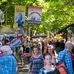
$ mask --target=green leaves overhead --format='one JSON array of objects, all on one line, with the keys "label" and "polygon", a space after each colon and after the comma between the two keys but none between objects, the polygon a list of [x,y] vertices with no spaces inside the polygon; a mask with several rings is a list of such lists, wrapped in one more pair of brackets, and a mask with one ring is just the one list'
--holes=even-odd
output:
[{"label": "green leaves overhead", "polygon": [[[15,21],[14,20],[14,12],[15,14],[14,10],[14,6],[17,5],[23,5],[27,7],[28,6],[37,6],[42,7],[42,21],[40,25],[31,25],[33,24],[29,25],[26,20],[26,28],[31,27],[33,31],[34,30],[37,30],[38,33],[46,33],[47,34],[49,32],[55,32],[72,23],[74,23],[74,1],[72,0],[1,0],[0,3],[0,8],[3,9],[3,5],[5,5],[2,3],[7,2],[6,6],[7,5],[8,5],[12,8],[9,10],[8,8],[7,13],[8,11],[7,16],[8,21]],[[13,23],[12,22],[9,24],[13,25]]]}]

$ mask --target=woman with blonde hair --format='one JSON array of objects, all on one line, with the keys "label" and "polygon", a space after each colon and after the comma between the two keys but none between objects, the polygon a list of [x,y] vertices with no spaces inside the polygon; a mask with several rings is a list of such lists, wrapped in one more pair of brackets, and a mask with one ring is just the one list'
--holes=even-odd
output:
[{"label": "woman with blonde hair", "polygon": [[43,57],[40,53],[40,49],[39,51],[38,47],[34,46],[36,47],[33,47],[32,57],[31,57],[30,61],[29,74],[39,74],[39,70],[43,67]]}]

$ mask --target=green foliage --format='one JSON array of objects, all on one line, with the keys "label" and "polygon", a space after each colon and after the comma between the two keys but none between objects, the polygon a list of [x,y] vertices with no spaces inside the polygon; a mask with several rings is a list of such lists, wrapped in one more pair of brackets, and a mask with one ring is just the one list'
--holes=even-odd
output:
[{"label": "green foliage", "polygon": [[[42,11],[42,20],[41,24],[38,25],[34,24],[28,24],[27,20],[25,24],[26,24],[26,28],[27,30],[29,26],[32,30],[37,30],[38,33],[47,33],[45,34],[52,32],[56,32],[66,26],[72,23],[74,23],[74,1],[72,0],[1,0],[0,3],[0,9],[5,10],[6,8],[4,7],[9,7],[7,9],[7,13],[5,13],[5,17],[7,22],[7,24],[11,24],[11,27],[13,27],[14,16],[15,10],[14,12],[15,6],[16,5],[23,5],[27,7],[30,6],[39,6],[43,8]],[[28,13],[26,10],[26,15]],[[6,16],[7,14],[7,18]]]}]

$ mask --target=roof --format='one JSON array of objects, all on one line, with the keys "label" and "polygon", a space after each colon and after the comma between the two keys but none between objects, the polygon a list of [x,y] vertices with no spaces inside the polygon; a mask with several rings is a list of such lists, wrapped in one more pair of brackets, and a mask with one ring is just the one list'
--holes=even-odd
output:
[{"label": "roof", "polygon": [[72,27],[74,27],[74,22],[73,24],[67,25],[67,26],[62,28],[62,29],[57,32],[58,33],[63,32],[67,30],[67,28]]}]

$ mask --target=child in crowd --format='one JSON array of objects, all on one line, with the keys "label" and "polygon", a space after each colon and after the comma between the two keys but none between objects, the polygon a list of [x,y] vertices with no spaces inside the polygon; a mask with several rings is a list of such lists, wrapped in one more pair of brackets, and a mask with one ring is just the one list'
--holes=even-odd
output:
[{"label": "child in crowd", "polygon": [[56,69],[55,68],[52,64],[52,60],[51,62],[52,58],[52,56],[48,53],[47,52],[44,56],[44,67],[40,69],[40,70],[39,74],[59,74],[59,71]]}]

